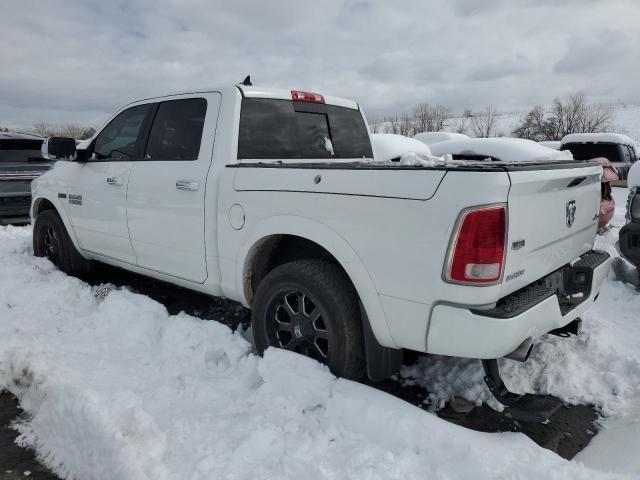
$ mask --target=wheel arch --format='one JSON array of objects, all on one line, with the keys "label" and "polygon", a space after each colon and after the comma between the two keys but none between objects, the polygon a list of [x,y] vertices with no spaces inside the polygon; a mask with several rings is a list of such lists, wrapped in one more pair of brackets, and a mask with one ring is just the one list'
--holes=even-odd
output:
[{"label": "wheel arch", "polygon": [[39,213],[45,210],[54,210],[61,219],[74,246],[79,253],[84,257],[76,236],[75,232],[67,211],[63,207],[56,199],[56,201],[44,196],[40,196],[32,199],[31,214],[32,222],[34,222]]},{"label": "wheel arch", "polygon": [[[311,251],[313,255],[304,258],[325,258],[341,267],[355,288],[364,309],[363,322],[368,322],[378,343],[385,347],[398,348],[391,336],[385,315],[372,279],[363,263],[348,242],[336,232],[324,224],[300,217],[282,217],[273,217],[263,221],[254,228],[238,252],[236,264],[236,291],[240,294],[245,305],[250,307],[258,282],[273,268],[282,262],[272,262],[274,255],[280,255],[291,260],[302,258],[302,253]],[[303,250],[303,252],[286,251],[288,246],[294,246]]]}]

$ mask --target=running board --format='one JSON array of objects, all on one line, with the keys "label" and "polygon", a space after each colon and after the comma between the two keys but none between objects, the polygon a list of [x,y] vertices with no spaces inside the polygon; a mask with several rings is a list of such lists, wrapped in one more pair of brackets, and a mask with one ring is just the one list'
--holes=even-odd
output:
[{"label": "running board", "polygon": [[548,424],[553,414],[562,406],[562,402],[552,397],[530,394],[526,394],[522,395],[514,393],[508,390],[500,375],[497,360],[494,359],[490,360],[482,360],[483,367],[485,372],[484,380],[492,394],[499,402],[505,406],[503,413],[506,417],[519,421],[535,423]]}]

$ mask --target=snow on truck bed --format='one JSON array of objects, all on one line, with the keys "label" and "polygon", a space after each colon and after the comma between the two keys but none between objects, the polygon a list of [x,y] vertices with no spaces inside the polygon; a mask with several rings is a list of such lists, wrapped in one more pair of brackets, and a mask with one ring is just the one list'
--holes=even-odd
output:
[{"label": "snow on truck bed", "polygon": [[[466,430],[375,389],[332,376],[325,367],[309,359],[281,350],[269,350],[263,359],[254,355],[251,344],[222,324],[185,315],[169,316],[165,308],[147,297],[118,288],[102,298],[97,289],[57,271],[49,261],[32,257],[30,228],[1,227],[0,238],[0,387],[16,394],[30,419],[19,426],[21,444],[33,447],[46,464],[64,478],[183,480],[212,478],[399,479],[429,478],[474,479],[515,478],[585,479],[614,478],[540,448],[520,433],[488,434]],[[528,364],[509,363],[505,377],[517,389],[554,393],[569,401],[594,401],[608,412],[620,411],[628,398],[637,396],[640,379],[639,326],[636,321],[640,297],[632,288],[609,279],[597,305],[586,317],[586,335],[579,339],[545,340]],[[411,378],[424,381],[441,401],[453,392],[478,401],[489,398],[474,363],[436,357],[432,367],[422,362]],[[614,232],[602,240],[610,251]]]}]

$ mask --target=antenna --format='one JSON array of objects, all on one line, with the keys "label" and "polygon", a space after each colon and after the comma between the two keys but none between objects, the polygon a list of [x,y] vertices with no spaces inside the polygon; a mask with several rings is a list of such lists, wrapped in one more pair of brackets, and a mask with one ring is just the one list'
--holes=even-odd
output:
[{"label": "antenna", "polygon": [[252,86],[251,80],[250,79],[250,75],[247,75],[243,82],[242,81],[242,85],[248,86]]}]

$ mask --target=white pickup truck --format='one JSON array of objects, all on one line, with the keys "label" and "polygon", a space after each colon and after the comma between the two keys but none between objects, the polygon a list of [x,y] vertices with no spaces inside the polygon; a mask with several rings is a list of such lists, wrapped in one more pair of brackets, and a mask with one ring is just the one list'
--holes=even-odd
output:
[{"label": "white pickup truck", "polygon": [[[33,182],[34,254],[48,257],[69,275],[84,271],[95,260],[211,295],[233,299],[252,309],[253,336],[260,354],[269,346],[287,348],[326,363],[335,374],[353,379],[386,377],[399,367],[401,349],[489,360],[506,357],[525,360],[534,339],[551,331],[561,334],[575,333],[581,315],[597,297],[610,264],[607,253],[593,251],[600,197],[601,166],[577,161],[505,162],[458,162],[419,166],[374,161],[367,123],[357,102],[307,92],[258,88],[245,84],[223,88],[198,90],[137,101],[120,109],[90,141],[78,148],[63,139],[51,139],[42,146],[45,157],[72,157],[74,161],[58,161],[52,170]],[[484,366],[499,388],[501,381]]]}]

